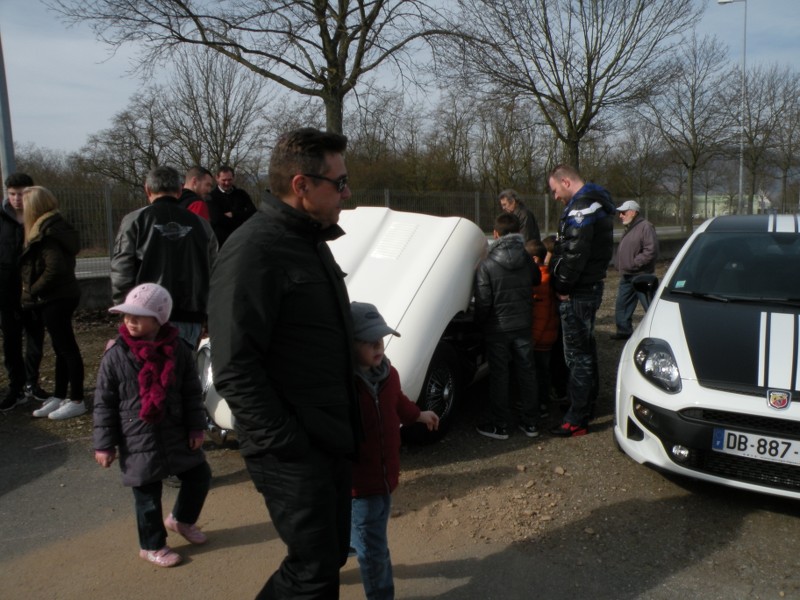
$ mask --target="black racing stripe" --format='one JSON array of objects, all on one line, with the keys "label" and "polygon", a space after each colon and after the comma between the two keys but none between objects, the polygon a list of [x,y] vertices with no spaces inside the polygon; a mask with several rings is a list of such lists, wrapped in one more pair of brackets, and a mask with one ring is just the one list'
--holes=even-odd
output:
[{"label": "black racing stripe", "polygon": [[728,383],[737,386],[759,386],[758,378],[760,321],[761,307],[743,304],[722,303],[686,297],[678,300],[684,332],[695,371],[701,385],[705,384],[716,386],[722,383]]},{"label": "black racing stripe", "polygon": [[769,231],[770,221],[770,215],[761,214],[759,215],[729,215],[716,218],[710,223],[706,230],[709,232],[723,232],[727,231],[746,232],[764,232]]},{"label": "black racing stripe", "polygon": [[798,335],[799,331],[798,322],[800,320],[800,316],[796,316],[793,320],[793,339],[792,372],[790,382],[790,387],[794,389],[797,378],[798,362]]}]

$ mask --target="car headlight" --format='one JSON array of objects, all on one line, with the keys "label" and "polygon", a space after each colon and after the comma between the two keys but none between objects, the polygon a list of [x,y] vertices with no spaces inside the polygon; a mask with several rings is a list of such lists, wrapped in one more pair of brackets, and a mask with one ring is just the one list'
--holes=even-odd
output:
[{"label": "car headlight", "polygon": [[670,347],[666,341],[658,339],[647,338],[638,345],[634,353],[634,363],[643,376],[652,383],[671,393],[678,393],[681,389],[681,381],[678,366]]}]

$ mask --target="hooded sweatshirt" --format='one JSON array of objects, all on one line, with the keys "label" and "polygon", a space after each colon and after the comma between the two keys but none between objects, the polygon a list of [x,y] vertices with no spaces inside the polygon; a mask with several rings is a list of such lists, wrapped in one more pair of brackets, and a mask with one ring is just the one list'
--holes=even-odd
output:
[{"label": "hooded sweatshirt", "polygon": [[486,335],[522,332],[530,336],[532,313],[531,303],[532,295],[532,288],[540,283],[540,272],[525,250],[522,234],[506,234],[489,247],[487,256],[478,267],[475,278],[475,319]]}]

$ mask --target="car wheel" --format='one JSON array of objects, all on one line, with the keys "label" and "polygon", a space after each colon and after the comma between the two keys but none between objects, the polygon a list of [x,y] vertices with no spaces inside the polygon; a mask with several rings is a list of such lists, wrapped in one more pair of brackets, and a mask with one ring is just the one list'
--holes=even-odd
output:
[{"label": "car wheel", "polygon": [[408,442],[415,443],[430,443],[438,440],[443,436],[452,423],[456,405],[461,396],[463,389],[461,365],[458,354],[452,346],[445,342],[440,342],[435,351],[430,363],[424,380],[420,397],[417,403],[422,411],[430,410],[436,413],[440,418],[439,429],[435,431],[428,431],[424,425],[417,423],[410,426],[403,427],[403,439]]}]

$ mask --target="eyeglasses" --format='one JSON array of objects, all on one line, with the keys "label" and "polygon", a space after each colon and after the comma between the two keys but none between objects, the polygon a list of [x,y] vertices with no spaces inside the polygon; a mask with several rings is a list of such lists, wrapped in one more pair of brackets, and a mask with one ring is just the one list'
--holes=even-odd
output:
[{"label": "eyeglasses", "polygon": [[342,193],[348,185],[348,176],[344,175],[336,179],[334,179],[321,175],[304,173],[303,175],[310,178],[322,180],[327,181],[333,184],[336,188],[338,193]]}]

